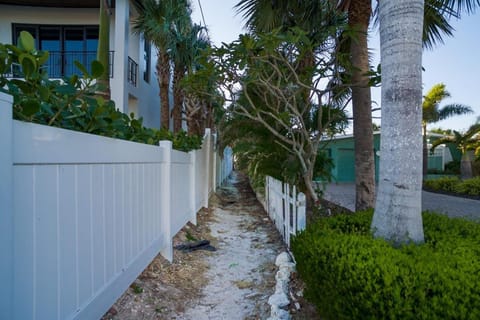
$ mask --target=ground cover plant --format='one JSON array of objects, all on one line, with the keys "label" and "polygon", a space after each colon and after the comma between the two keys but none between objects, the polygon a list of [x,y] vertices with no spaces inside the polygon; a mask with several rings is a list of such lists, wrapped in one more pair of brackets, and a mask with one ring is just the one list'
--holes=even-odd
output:
[{"label": "ground cover plant", "polygon": [[351,215],[339,215],[322,219],[311,225],[292,241],[292,248],[297,264],[297,269],[307,286],[305,294],[317,307],[322,318],[330,319],[480,319],[480,227],[478,223],[427,212],[423,213],[425,236],[425,243],[420,245],[407,245],[395,247],[385,240],[372,238],[370,229],[372,212],[362,212]]},{"label": "ground cover plant", "polygon": [[[89,69],[77,62],[76,66],[82,75],[73,75],[60,80],[49,79],[44,66],[48,59],[49,55],[47,51],[39,51],[35,49],[33,36],[26,32],[22,32],[17,46],[0,44],[0,91],[13,96],[13,117],[18,120],[26,121],[115,138],[149,144],[157,145],[160,140],[172,140],[174,149],[188,151],[200,148],[202,139],[195,135],[190,136],[183,132],[173,134],[166,130],[158,130],[144,127],[141,118],[137,119],[132,115],[125,114],[116,109],[113,101],[105,99],[97,94],[101,90],[101,86],[96,80],[102,75],[104,68],[100,62],[93,61]],[[17,70],[19,74],[9,74],[13,70]]]}]

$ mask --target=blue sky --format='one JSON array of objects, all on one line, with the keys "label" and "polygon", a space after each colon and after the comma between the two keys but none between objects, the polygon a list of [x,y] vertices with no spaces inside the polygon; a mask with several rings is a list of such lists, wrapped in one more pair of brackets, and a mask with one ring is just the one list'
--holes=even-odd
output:
[{"label": "blue sky", "polygon": [[[444,38],[444,44],[439,44],[432,50],[424,50],[423,65],[425,70],[423,74],[424,93],[435,84],[442,82],[446,84],[446,88],[451,93],[451,98],[445,99],[443,104],[458,103],[468,105],[474,110],[475,114],[466,116],[458,116],[431,125],[430,128],[439,127],[463,131],[473,124],[480,115],[480,79],[480,43],[478,33],[480,29],[480,13],[471,16],[463,15],[461,20],[451,22],[455,29],[454,37]],[[223,42],[230,42],[236,40],[239,34],[245,31],[241,29],[243,24],[241,17],[236,15],[233,7],[239,0],[201,0],[206,24],[209,29],[210,36],[215,45],[219,46]],[[374,55],[375,65],[379,61],[379,48],[378,31],[374,30],[371,34],[369,45]],[[194,7],[193,20],[197,23],[201,22],[201,18],[198,0],[193,0],[192,3]],[[380,105],[380,89],[374,89],[371,97]]]}]

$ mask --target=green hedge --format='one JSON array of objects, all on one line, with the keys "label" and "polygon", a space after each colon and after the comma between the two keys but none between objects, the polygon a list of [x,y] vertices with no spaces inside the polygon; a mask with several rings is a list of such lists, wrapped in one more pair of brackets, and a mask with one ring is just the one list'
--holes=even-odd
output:
[{"label": "green hedge", "polygon": [[[116,109],[113,101],[105,99],[97,94],[103,91],[102,85],[97,80],[103,73],[104,68],[99,61],[92,61],[89,72],[85,66],[75,61],[75,65],[83,76],[74,75],[58,80],[50,80],[43,65],[48,61],[49,55],[48,51],[39,51],[34,48],[35,41],[31,34],[22,31],[18,41],[18,46],[0,43],[0,91],[13,96],[13,115],[15,119],[72,130],[143,143],[157,145],[160,140],[172,140],[174,150],[187,151],[201,148],[202,142],[202,137],[194,135],[190,136],[183,132],[173,134],[166,130],[160,130],[144,127],[142,119],[135,119],[133,115],[127,115]],[[22,78],[10,78],[5,76],[12,70],[12,65],[21,65]]]},{"label": "green hedge", "polygon": [[424,213],[425,245],[410,245],[395,249],[386,241],[372,238],[369,231],[372,215],[371,211],[351,215],[343,215],[322,219],[292,240],[292,248],[297,264],[297,270],[306,284],[306,297],[316,305],[322,318],[331,319],[480,319],[480,225],[474,222],[458,219],[451,219],[445,216],[431,213]]},{"label": "green hedge", "polygon": [[442,191],[459,194],[474,196],[480,196],[480,177],[476,177],[471,179],[461,180],[456,177],[443,177],[443,178],[428,180],[424,181],[424,187],[431,190],[438,191]]}]

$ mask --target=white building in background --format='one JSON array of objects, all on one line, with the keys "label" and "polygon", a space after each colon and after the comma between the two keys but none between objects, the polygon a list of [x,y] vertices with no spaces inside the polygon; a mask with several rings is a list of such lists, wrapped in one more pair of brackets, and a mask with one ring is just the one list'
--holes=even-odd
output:
[{"label": "white building in background", "polygon": [[[36,0],[0,0],[0,43],[15,43],[19,33],[23,30],[29,31],[36,38],[36,45],[38,49],[50,51],[50,57],[47,68],[51,78],[59,78],[74,73],[78,73],[73,62],[78,60],[87,66],[96,58],[98,38],[99,12],[99,0]],[[125,113],[134,113],[136,117],[143,117],[145,126],[158,128],[160,124],[160,108],[159,89],[155,73],[156,51],[149,43],[144,41],[143,37],[134,33],[132,23],[135,16],[135,10],[128,0],[112,0],[110,35],[111,62],[110,66],[111,84],[111,96],[118,109]]]}]

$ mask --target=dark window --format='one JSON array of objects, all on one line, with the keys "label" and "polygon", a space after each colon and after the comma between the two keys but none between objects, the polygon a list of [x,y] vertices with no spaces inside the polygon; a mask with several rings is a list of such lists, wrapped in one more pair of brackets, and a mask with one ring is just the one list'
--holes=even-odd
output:
[{"label": "dark window", "polygon": [[144,75],[144,79],[147,83],[150,81],[151,63],[151,43],[146,38],[144,41],[144,56],[145,66]]},{"label": "dark window", "polygon": [[89,69],[91,62],[96,59],[96,54],[98,42],[99,29],[98,26],[69,26],[13,24],[13,43],[16,44],[19,35],[21,31],[27,31],[32,34],[35,39],[37,48],[41,50],[49,51],[50,55],[48,63],[46,65],[50,77],[55,78],[60,78],[64,76],[69,76],[75,73],[80,75],[80,71],[75,66],[74,61],[78,61]]}]

